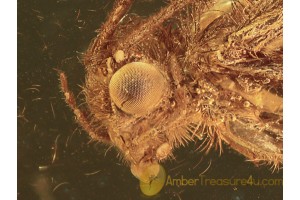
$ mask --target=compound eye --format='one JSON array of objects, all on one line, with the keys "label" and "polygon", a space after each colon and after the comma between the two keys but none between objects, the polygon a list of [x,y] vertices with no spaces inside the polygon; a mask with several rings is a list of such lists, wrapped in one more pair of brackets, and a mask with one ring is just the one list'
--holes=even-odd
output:
[{"label": "compound eye", "polygon": [[110,96],[112,100],[116,105],[119,108],[126,113],[140,116],[146,114],[152,110],[158,105],[161,100],[163,95],[166,90],[166,81],[164,77],[160,71],[154,66],[150,64],[141,62],[133,62],[125,65],[116,72],[112,77],[109,84],[109,90]]}]

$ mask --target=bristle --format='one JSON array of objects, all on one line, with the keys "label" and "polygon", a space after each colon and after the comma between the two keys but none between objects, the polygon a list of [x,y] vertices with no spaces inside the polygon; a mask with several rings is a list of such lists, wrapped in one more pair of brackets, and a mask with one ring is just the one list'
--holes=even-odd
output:
[{"label": "bristle", "polygon": [[[85,63],[87,71],[85,84],[79,97],[84,96],[79,109],[74,98],[69,98],[67,102],[74,111],[77,117],[93,139],[107,137],[118,150],[118,157],[123,163],[152,162],[157,161],[156,152],[161,145],[168,144],[171,150],[167,157],[173,157],[172,150],[180,146],[186,146],[190,141],[202,140],[197,150],[207,154],[212,148],[223,153],[222,140],[254,162],[269,164],[272,170],[278,169],[282,164],[282,106],[282,0],[260,0],[253,2],[246,0],[190,1],[173,1],[166,7],[146,20],[136,15],[121,16],[115,9],[108,20],[113,20],[115,15],[120,21],[112,24],[104,23],[102,32],[92,42],[86,54]],[[62,81],[61,87],[67,97],[70,97],[66,81]],[[260,115],[266,112],[273,116],[265,122]],[[123,52],[121,61],[115,58],[115,52]],[[120,10],[125,11],[129,7],[120,5]],[[60,72],[61,80],[66,80],[64,74]],[[266,99],[274,101],[271,107]],[[267,88],[275,88],[276,94],[272,91]]]}]

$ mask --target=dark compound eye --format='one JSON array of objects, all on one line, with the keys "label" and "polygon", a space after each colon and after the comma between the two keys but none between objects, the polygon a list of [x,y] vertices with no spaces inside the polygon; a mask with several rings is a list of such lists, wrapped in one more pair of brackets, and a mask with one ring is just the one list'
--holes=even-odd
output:
[{"label": "dark compound eye", "polygon": [[110,96],[113,102],[123,111],[127,113],[140,116],[146,114],[155,108],[155,106],[159,104],[167,88],[166,80],[160,71],[153,65],[141,62],[133,62],[125,65],[116,72],[112,77],[109,84],[109,90]]}]

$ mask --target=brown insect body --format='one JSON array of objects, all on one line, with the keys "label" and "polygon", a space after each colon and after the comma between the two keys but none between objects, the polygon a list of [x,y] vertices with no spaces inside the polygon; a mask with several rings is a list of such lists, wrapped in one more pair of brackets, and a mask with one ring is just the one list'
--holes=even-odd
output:
[{"label": "brown insect body", "polygon": [[[204,138],[202,149],[209,150],[214,146],[222,150],[221,142],[225,142],[252,161],[267,162],[278,168],[282,162],[282,4],[280,0],[268,1],[262,0],[253,2],[243,1],[172,1],[169,6],[147,20],[134,15],[124,16],[132,3],[131,0],[116,1],[114,9],[87,51],[85,58],[85,64],[87,71],[84,89],[86,106],[81,113],[67,87],[65,76],[61,80],[67,103],[71,106],[79,122],[93,139],[111,144],[117,147],[131,167],[133,174],[139,177],[143,168],[161,161],[172,156],[172,150],[193,140]],[[158,70],[162,75],[159,79],[165,79],[159,84],[163,89],[154,84],[158,79],[137,70],[129,70],[118,78],[111,78],[131,63],[140,63],[142,69],[142,62]],[[142,83],[150,83],[150,94],[143,93]],[[137,109],[133,110],[137,104],[145,105],[145,112],[141,112]],[[132,89],[122,88],[124,76]],[[111,89],[109,85],[112,79],[117,83],[118,87]],[[148,99],[157,94],[160,98]],[[125,107],[126,102],[134,102]],[[120,101],[118,95],[123,95]],[[137,99],[135,94],[141,95]],[[135,90],[141,90],[138,94]],[[112,91],[116,91],[112,96]]]}]

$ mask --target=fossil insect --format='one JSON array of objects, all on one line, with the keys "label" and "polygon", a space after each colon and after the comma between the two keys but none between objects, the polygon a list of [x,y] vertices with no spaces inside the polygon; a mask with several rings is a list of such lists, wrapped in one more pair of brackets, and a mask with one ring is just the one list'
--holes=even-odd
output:
[{"label": "fossil insect", "polygon": [[[145,182],[150,182],[151,177],[156,174],[158,163],[170,158],[174,149],[191,141],[202,139],[202,146],[198,148],[205,151],[215,148],[222,152],[222,140],[252,162],[270,164],[276,169],[282,165],[282,126],[283,122],[282,89],[282,37],[283,33],[282,20],[282,0],[215,0],[172,0],[157,13],[146,19],[133,14],[127,14],[134,0],[117,0],[105,23],[101,27],[98,34],[87,50],[83,59],[86,71],[85,84],[82,89],[85,96],[84,103],[79,107],[73,94],[68,88],[66,75],[60,71],[61,88],[65,96],[66,103],[72,108],[78,122],[93,140],[113,145],[119,150],[134,175]],[[145,174],[151,168],[153,172]]]}]

